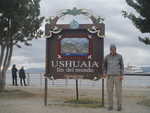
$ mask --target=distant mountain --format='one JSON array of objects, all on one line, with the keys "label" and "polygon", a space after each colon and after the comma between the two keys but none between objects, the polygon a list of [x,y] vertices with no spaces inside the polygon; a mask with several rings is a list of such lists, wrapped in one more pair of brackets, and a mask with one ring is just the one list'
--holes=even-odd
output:
[{"label": "distant mountain", "polygon": [[[26,73],[44,73],[45,71],[45,69],[43,68],[28,68],[30,69],[25,69]],[[9,73],[11,73],[11,70],[6,71]]]},{"label": "distant mountain", "polygon": [[25,71],[28,73],[44,73],[45,71],[45,69],[43,68],[30,68]]}]

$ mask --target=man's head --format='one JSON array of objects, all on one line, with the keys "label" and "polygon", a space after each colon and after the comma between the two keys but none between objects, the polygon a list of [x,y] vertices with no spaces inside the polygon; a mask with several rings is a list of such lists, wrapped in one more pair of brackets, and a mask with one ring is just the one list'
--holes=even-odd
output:
[{"label": "man's head", "polygon": [[117,54],[116,53],[116,45],[115,44],[111,44],[110,47],[110,53],[113,55]]}]

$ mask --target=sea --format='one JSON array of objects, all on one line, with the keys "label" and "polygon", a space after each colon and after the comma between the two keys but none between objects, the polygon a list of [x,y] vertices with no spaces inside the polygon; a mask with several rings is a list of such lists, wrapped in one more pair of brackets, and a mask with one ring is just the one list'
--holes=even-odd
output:
[{"label": "sea", "polygon": [[[133,76],[127,75],[129,76],[124,76],[123,83],[122,82],[123,88],[150,88],[150,75],[148,76],[139,76],[141,75],[136,76],[132,75]],[[29,86],[37,88],[44,88],[45,82],[44,74],[42,73],[30,73],[26,74],[26,81],[28,85]],[[62,79],[50,80],[49,78],[48,83],[48,87],[52,87],[65,88],[72,88],[76,87],[76,80],[74,79]],[[81,88],[96,88],[94,89],[101,88],[102,86],[102,79],[96,80],[80,79],[78,79],[78,87]],[[9,86],[13,85],[12,84],[12,75],[9,73],[7,73],[6,80],[6,84]],[[106,88],[106,80],[104,80],[104,84]],[[18,79],[18,84],[20,83],[19,80],[19,76]]]}]

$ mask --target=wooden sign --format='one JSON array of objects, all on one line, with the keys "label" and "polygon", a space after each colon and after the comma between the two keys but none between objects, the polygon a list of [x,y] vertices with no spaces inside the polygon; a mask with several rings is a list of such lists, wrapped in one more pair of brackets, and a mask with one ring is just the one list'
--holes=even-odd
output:
[{"label": "wooden sign", "polygon": [[103,23],[83,24],[79,24],[74,20],[69,24],[56,24],[56,20],[58,20],[58,17],[57,17],[53,19],[53,23],[51,24],[47,24],[45,28],[46,28],[46,37],[47,35],[46,44],[46,73],[45,75],[50,78],[58,79],[69,78],[81,78],[92,79],[99,78],[99,75],[103,74],[102,73],[102,68],[104,52],[104,38],[103,40],[104,34],[104,29],[105,27]]}]

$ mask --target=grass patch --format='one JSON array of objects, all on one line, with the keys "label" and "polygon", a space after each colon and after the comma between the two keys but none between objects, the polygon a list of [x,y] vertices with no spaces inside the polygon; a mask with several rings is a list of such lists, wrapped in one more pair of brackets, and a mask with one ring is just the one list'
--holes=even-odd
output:
[{"label": "grass patch", "polygon": [[101,102],[97,99],[93,99],[85,98],[84,99],[80,99],[78,100],[74,99],[66,100],[65,103],[76,104],[99,104]]},{"label": "grass patch", "polygon": [[150,107],[150,99],[146,99],[142,100],[143,101],[136,103],[138,104]]},{"label": "grass patch", "polygon": [[100,99],[93,99],[85,98],[83,99],[79,99],[78,101],[74,99],[69,99],[63,102],[65,103],[61,104],[56,104],[59,105],[63,106],[76,107],[80,107],[93,108],[99,108],[103,107],[101,103]]},{"label": "grass patch", "polygon": [[21,98],[31,97],[35,95],[34,94],[24,91],[16,89],[17,90],[7,90],[0,92],[0,99],[6,99],[7,98],[8,99]]}]

